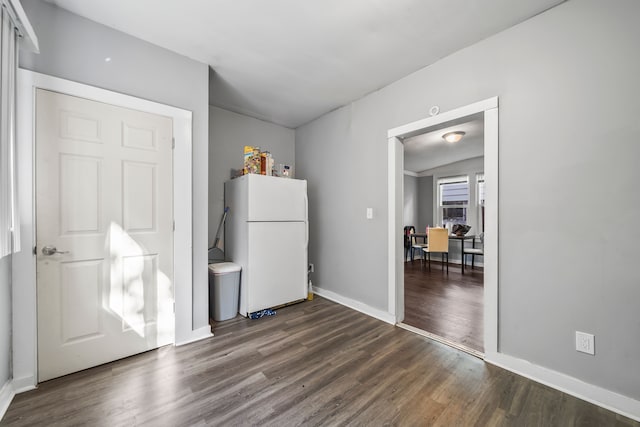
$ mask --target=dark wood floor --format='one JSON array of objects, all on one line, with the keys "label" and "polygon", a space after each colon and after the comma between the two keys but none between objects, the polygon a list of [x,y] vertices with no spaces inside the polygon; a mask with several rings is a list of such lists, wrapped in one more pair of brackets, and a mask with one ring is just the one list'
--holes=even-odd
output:
[{"label": "dark wood floor", "polygon": [[425,263],[417,259],[405,263],[405,316],[404,323],[434,334],[482,353],[483,351],[483,270],[477,267],[473,270],[468,265],[463,276],[459,265],[450,264],[448,275],[442,268],[442,264],[433,262],[430,272]]},{"label": "dark wood floor", "polygon": [[180,347],[166,347],[44,383],[36,390],[16,396],[0,425],[6,426],[61,425],[115,426],[149,425],[153,426],[332,425],[538,426],[640,426],[631,420],[486,363],[480,359],[317,297],[312,301],[278,310],[276,316],[253,320],[238,318],[216,325],[215,337]]}]

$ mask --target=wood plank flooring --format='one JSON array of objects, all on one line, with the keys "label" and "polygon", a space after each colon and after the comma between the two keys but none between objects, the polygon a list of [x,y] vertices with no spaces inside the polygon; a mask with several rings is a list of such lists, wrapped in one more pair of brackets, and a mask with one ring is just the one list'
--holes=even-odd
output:
[{"label": "wood plank flooring", "polygon": [[313,301],[279,309],[276,316],[253,320],[238,318],[216,324],[215,337],[180,347],[166,347],[43,383],[36,390],[16,396],[0,425],[5,426],[138,426],[227,426],[250,425],[285,426],[347,425],[362,426],[400,425],[461,426],[640,426],[631,420],[485,363],[477,358],[323,299],[317,296]]},{"label": "wood plank flooring", "polygon": [[472,271],[470,264],[465,270],[464,276],[459,265],[450,264],[448,275],[442,268],[442,263],[432,261],[432,267],[430,272],[426,264],[418,259],[405,263],[405,316],[404,323],[434,334],[482,353],[484,349],[483,344],[483,270],[477,267]]}]

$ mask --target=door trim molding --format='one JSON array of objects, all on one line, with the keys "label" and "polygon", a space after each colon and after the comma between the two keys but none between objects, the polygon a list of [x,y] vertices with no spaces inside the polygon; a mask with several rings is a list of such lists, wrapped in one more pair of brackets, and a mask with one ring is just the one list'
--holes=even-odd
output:
[{"label": "door trim molding", "polygon": [[13,256],[13,293],[12,297],[13,317],[13,379],[25,388],[37,384],[37,317],[36,294],[36,264],[32,249],[35,244],[35,108],[35,89],[40,88],[105,103],[173,118],[173,132],[176,143],[173,155],[173,213],[176,224],[174,235],[174,258],[175,344],[178,345],[211,336],[210,330],[192,330],[192,235],[192,112],[182,109],[135,97],[35,72],[19,69],[17,79],[17,120],[18,200],[21,224],[21,251]]},{"label": "door trim molding", "polygon": [[499,353],[498,332],[498,194],[498,97],[492,97],[484,100],[388,130],[388,286],[388,312],[400,323],[404,318],[404,270],[403,241],[396,237],[402,235],[403,219],[403,156],[404,152],[403,139],[423,133],[429,128],[456,119],[484,112],[484,162],[486,194],[485,238],[484,247],[487,255],[484,268],[484,350],[485,360],[493,359]]}]

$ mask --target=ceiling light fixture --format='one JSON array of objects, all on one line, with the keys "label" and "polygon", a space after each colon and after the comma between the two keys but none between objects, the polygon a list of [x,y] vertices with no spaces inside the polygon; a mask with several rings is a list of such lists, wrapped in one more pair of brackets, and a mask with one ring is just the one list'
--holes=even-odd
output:
[{"label": "ceiling light fixture", "polygon": [[442,136],[444,140],[450,143],[455,143],[461,140],[462,138],[465,134],[465,132],[461,131],[456,131],[452,132],[448,132],[443,135]]}]

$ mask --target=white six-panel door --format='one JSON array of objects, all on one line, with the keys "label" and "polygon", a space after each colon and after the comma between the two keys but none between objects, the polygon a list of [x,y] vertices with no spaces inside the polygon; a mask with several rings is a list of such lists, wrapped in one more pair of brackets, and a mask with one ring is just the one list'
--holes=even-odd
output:
[{"label": "white six-panel door", "polygon": [[174,339],[172,233],[172,119],[39,89],[36,94],[36,201],[38,328],[38,381],[47,380],[171,343]]}]

